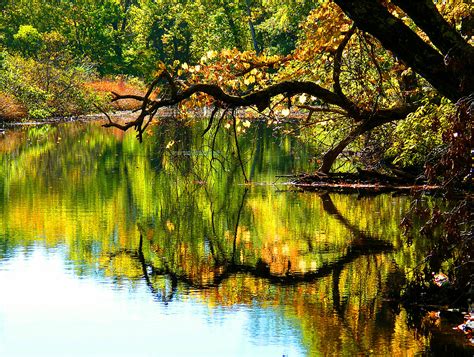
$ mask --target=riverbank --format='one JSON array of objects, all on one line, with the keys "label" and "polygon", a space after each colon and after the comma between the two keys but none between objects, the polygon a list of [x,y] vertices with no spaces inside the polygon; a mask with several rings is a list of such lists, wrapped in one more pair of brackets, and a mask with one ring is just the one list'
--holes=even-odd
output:
[{"label": "riverbank", "polygon": [[138,109],[141,105],[138,101],[131,99],[123,100],[119,102],[111,102],[111,93],[141,95],[145,94],[145,84],[134,78],[125,78],[120,76],[115,78],[106,78],[92,79],[75,85],[73,89],[63,89],[64,92],[55,93],[53,88],[45,92],[39,83],[27,83],[34,91],[42,94],[41,98],[32,97],[31,93],[26,93],[20,85],[18,89],[0,91],[0,123],[39,122],[51,122],[66,121],[96,114],[98,107],[106,111],[126,112]]}]

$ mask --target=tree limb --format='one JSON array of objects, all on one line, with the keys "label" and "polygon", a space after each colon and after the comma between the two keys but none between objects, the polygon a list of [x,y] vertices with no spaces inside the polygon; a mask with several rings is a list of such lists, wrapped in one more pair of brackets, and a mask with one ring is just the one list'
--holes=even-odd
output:
[{"label": "tree limb", "polygon": [[334,83],[333,84],[334,92],[345,102],[346,106],[352,106],[354,105],[345,95],[342,90],[340,82],[340,78],[342,63],[342,56],[345,48],[350,40],[356,29],[354,24],[350,29],[345,35],[343,39],[339,45],[334,55],[333,78]]},{"label": "tree limb", "polygon": [[[459,69],[449,68],[445,65],[444,56],[424,41],[404,23],[393,15],[377,0],[334,0],[337,5],[354,21],[358,28],[369,33],[379,40],[385,48],[391,51],[427,80],[442,94],[454,102],[473,91],[474,85],[472,80],[468,83],[464,83],[465,71]],[[432,16],[432,10],[422,15],[426,17]]]}]

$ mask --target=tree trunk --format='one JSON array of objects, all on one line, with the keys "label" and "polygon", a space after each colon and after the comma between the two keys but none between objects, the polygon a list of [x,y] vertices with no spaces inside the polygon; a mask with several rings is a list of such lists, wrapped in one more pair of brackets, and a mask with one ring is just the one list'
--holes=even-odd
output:
[{"label": "tree trunk", "polygon": [[[474,81],[468,79],[473,78],[473,69],[463,66],[456,65],[448,66],[445,63],[447,53],[442,54],[425,42],[421,38],[399,19],[394,16],[377,0],[334,0],[341,8],[356,24],[358,28],[371,34],[379,40],[385,48],[391,51],[419,74],[431,83],[441,94],[454,101],[474,91]],[[437,47],[441,50],[451,50],[454,44],[458,45],[464,41],[453,35],[452,30],[446,22],[439,14],[434,6],[427,5],[427,1],[411,1],[416,4],[409,5],[407,0],[399,0],[398,3],[413,14],[415,22],[427,29],[429,35],[436,39]],[[461,46],[463,53],[468,57],[464,59],[465,63],[474,63],[472,56],[472,46],[465,43]],[[442,29],[450,29],[445,35]]]},{"label": "tree trunk", "polygon": [[230,9],[226,1],[224,1],[222,5],[227,18],[228,24],[233,36],[236,48],[240,51],[243,51],[243,47],[241,43],[239,34],[238,29],[232,17],[232,9]]},{"label": "tree trunk", "polygon": [[253,22],[251,16],[251,10],[249,0],[246,0],[246,4],[248,17],[248,22],[251,34],[253,45],[255,51],[258,56],[261,52],[261,50],[259,46],[257,41],[256,34]]},{"label": "tree trunk", "polygon": [[322,164],[318,171],[325,174],[329,173],[330,169],[341,152],[352,142],[358,137],[369,130],[367,127],[366,123],[362,123],[355,128],[343,139],[333,148],[326,152],[322,160]]},{"label": "tree trunk", "polygon": [[399,118],[379,117],[366,119],[361,123],[359,124],[343,139],[333,148],[326,152],[322,159],[322,163],[318,171],[325,174],[329,173],[332,166],[337,158],[347,146],[351,143],[361,135],[377,127],[392,121],[404,119],[406,116],[400,116]]}]

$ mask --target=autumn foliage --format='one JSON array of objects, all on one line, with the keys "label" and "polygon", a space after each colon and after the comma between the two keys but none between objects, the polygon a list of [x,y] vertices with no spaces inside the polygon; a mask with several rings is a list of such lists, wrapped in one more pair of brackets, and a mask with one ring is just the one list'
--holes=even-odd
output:
[{"label": "autumn foliage", "polygon": [[26,108],[19,103],[11,94],[0,93],[0,120],[11,121],[19,120],[24,118],[27,114]]},{"label": "autumn foliage", "polygon": [[[143,95],[145,91],[143,85],[138,81],[128,81],[124,78],[110,79],[105,78],[84,84],[85,88],[92,91],[97,95],[105,102],[109,102],[111,98],[111,93],[141,95]],[[125,101],[111,103],[112,109],[121,111],[122,110],[134,110],[140,108],[140,103],[134,99],[124,100]]]}]

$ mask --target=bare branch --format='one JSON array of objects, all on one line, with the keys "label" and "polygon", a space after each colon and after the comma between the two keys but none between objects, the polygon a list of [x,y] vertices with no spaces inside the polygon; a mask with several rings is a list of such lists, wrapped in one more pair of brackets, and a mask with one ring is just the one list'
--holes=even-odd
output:
[{"label": "bare branch", "polygon": [[215,116],[219,109],[219,107],[217,106],[215,106],[211,114],[208,125],[205,129],[202,135],[203,136],[211,129],[213,122]]},{"label": "bare branch", "polygon": [[246,174],[242,159],[241,157],[240,148],[238,141],[236,126],[236,121],[235,112],[233,111],[232,110],[233,128],[234,138],[236,147],[237,155],[241,168],[244,177],[245,183],[246,183],[250,182],[249,181]]},{"label": "bare branch", "polygon": [[[137,131],[137,138],[141,141],[143,133],[160,108],[172,106],[181,103],[196,94],[204,94],[214,98],[215,106],[203,135],[209,131],[219,108],[223,107],[224,111],[217,125],[219,127],[225,115],[230,110],[232,114],[235,144],[237,149],[237,154],[246,183],[248,181],[240,154],[240,150],[237,139],[235,110],[240,107],[256,107],[260,113],[266,108],[270,108],[271,99],[282,94],[284,100],[289,100],[292,96],[303,94],[316,97],[330,106],[326,107],[316,107],[308,106],[299,108],[309,109],[308,122],[314,112],[322,112],[333,113],[352,118],[359,123],[358,129],[354,131],[336,148],[327,153],[322,167],[323,172],[329,171],[330,166],[341,150],[359,134],[391,121],[403,119],[411,112],[417,108],[411,104],[389,109],[368,110],[360,108],[343,94],[339,83],[341,54],[355,30],[354,26],[346,35],[336,54],[336,62],[333,75],[335,80],[335,92],[326,89],[313,82],[305,81],[285,81],[277,83],[266,88],[242,95],[227,94],[222,88],[215,84],[198,83],[182,89],[178,87],[177,83],[165,68],[152,83],[144,97],[113,94],[116,100],[128,98],[137,98],[142,101],[140,113],[136,119],[123,125],[109,120],[105,127],[116,127],[125,131],[132,127]],[[162,78],[171,89],[171,92],[156,99],[150,99],[151,94]],[[219,128],[217,128],[213,138],[213,147]],[[213,155],[211,162],[216,159]]]},{"label": "bare branch", "polygon": [[111,102],[114,102],[119,100],[130,99],[134,99],[138,101],[143,101],[145,97],[136,95],[132,95],[126,94],[128,95],[122,95],[112,91],[113,98],[112,98]]},{"label": "bare branch", "polygon": [[343,39],[339,45],[335,53],[334,59],[333,78],[334,83],[333,86],[335,93],[345,102],[346,106],[351,106],[355,105],[344,95],[340,83],[340,78],[342,63],[342,55],[344,50],[353,34],[354,35],[356,28],[354,24],[350,29],[345,35]]}]

